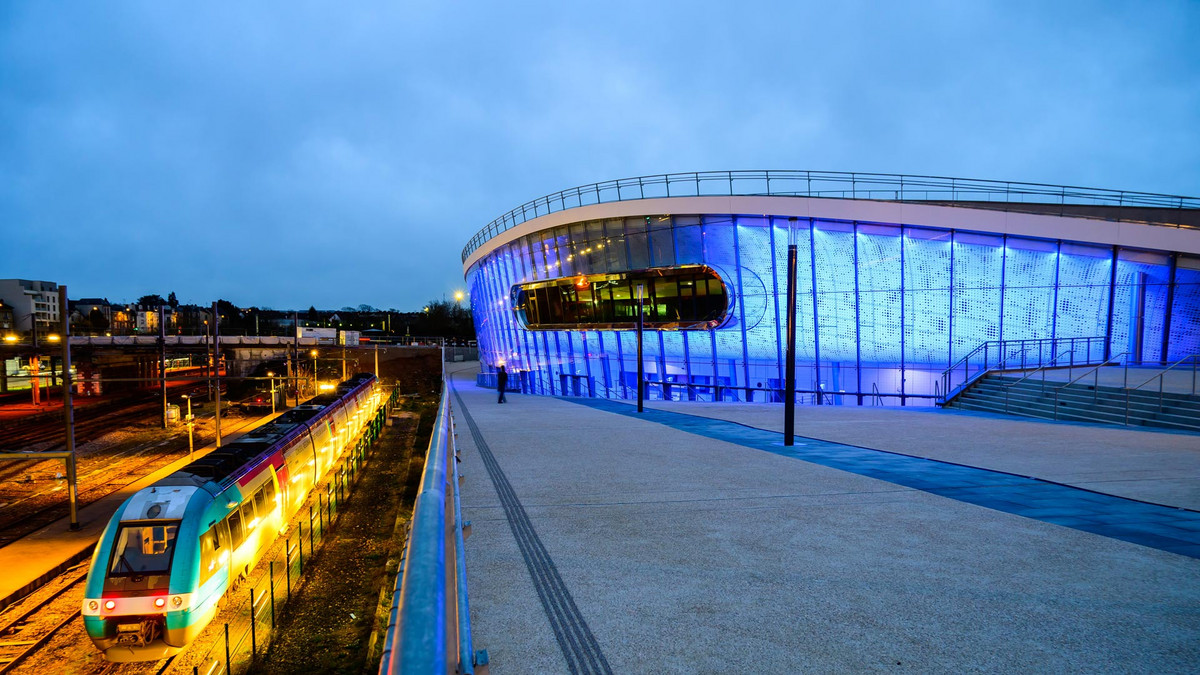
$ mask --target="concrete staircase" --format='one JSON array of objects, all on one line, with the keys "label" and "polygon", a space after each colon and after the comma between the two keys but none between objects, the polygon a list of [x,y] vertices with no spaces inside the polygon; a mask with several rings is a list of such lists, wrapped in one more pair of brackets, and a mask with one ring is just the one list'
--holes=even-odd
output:
[{"label": "concrete staircase", "polygon": [[[1009,375],[994,373],[982,377],[949,402],[946,407],[968,410],[994,412],[1045,419],[1121,425],[1200,432],[1200,397],[1181,393],[1163,393],[1161,409],[1158,391],[1130,390],[1115,386],[1094,386],[1090,384],[1074,384],[1061,389],[1063,383],[1030,379],[1018,383],[1023,374]],[[1125,409],[1128,391],[1128,415]]]}]

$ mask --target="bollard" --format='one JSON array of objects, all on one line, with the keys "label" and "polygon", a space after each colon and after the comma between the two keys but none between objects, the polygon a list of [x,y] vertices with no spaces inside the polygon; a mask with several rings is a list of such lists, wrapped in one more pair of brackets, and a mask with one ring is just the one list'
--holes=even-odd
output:
[{"label": "bollard", "polygon": [[269,586],[271,597],[271,627],[273,631],[276,628],[275,605],[274,574],[274,562],[273,560],[269,562]]}]

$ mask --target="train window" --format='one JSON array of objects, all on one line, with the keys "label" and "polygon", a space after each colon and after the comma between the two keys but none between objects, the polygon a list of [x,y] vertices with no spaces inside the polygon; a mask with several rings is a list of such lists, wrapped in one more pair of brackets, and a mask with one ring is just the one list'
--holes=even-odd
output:
[{"label": "train window", "polygon": [[221,564],[219,552],[220,542],[217,529],[213,528],[200,537],[201,556],[200,561],[200,584],[205,583],[217,570]]},{"label": "train window", "polygon": [[269,482],[257,491],[254,498],[255,508],[259,518],[263,518],[269,511],[268,498],[266,492],[268,487],[271,487]]},{"label": "train window", "polygon": [[264,486],[263,491],[268,510],[273,509],[276,505],[276,490],[274,481],[268,481],[266,485]]},{"label": "train window", "polygon": [[241,511],[236,509],[229,515],[227,520],[230,532],[231,542],[231,547],[235,549],[242,545],[245,537],[243,527]]},{"label": "train window", "polygon": [[255,511],[254,502],[252,498],[247,500],[241,505],[240,509],[242,516],[242,520],[247,536],[257,525],[258,520]]},{"label": "train window", "polygon": [[178,526],[178,520],[167,523],[121,525],[115,541],[109,571],[110,576],[123,576],[153,574],[163,574],[169,572]]}]

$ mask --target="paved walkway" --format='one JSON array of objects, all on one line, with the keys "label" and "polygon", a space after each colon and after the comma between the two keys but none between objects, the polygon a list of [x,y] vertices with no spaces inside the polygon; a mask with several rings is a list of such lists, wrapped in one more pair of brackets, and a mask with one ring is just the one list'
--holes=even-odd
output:
[{"label": "paved walkway", "polygon": [[[508,394],[509,404],[495,405],[495,392],[475,388],[471,371],[456,377],[455,415],[464,476],[462,504],[474,530],[467,547],[475,647],[489,649],[492,674],[543,672],[681,673],[899,671],[911,672],[1066,671],[1195,672],[1200,665],[1200,564],[1193,530],[1164,531],[1146,512],[1164,512],[1185,525],[1196,514],[1097,493],[1097,486],[1114,485],[1116,495],[1140,490],[1166,506],[1200,503],[1200,452],[1196,436],[1052,424],[930,411],[830,407],[801,409],[799,430],[828,440],[804,439],[790,451],[769,430],[778,406],[659,403],[642,416],[623,403]],[[1083,515],[1054,510],[1081,496],[1117,529],[1097,532],[1050,521]],[[1081,465],[1096,464],[1107,480],[1092,480]],[[1120,518],[1110,505],[1125,504],[1135,517]],[[1126,535],[1129,527],[1146,536],[1139,544]],[[1076,478],[1091,490],[1075,489],[1064,478]],[[1054,443],[1030,443],[1037,435],[1054,437]],[[917,453],[956,464],[913,459]]]}]

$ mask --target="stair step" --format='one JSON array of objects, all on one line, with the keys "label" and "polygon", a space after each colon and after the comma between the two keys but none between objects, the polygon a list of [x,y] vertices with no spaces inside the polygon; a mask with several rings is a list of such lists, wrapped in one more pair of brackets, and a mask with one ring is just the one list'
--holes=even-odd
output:
[{"label": "stair step", "polygon": [[1149,429],[1174,429],[1200,432],[1200,397],[1164,392],[1160,398],[1158,392],[1130,391],[1117,387],[1082,385],[1077,384],[1069,387],[1036,379],[1022,380],[1018,377],[991,375],[978,380],[947,404],[952,408],[1000,413],[1029,418],[1108,424]]}]

